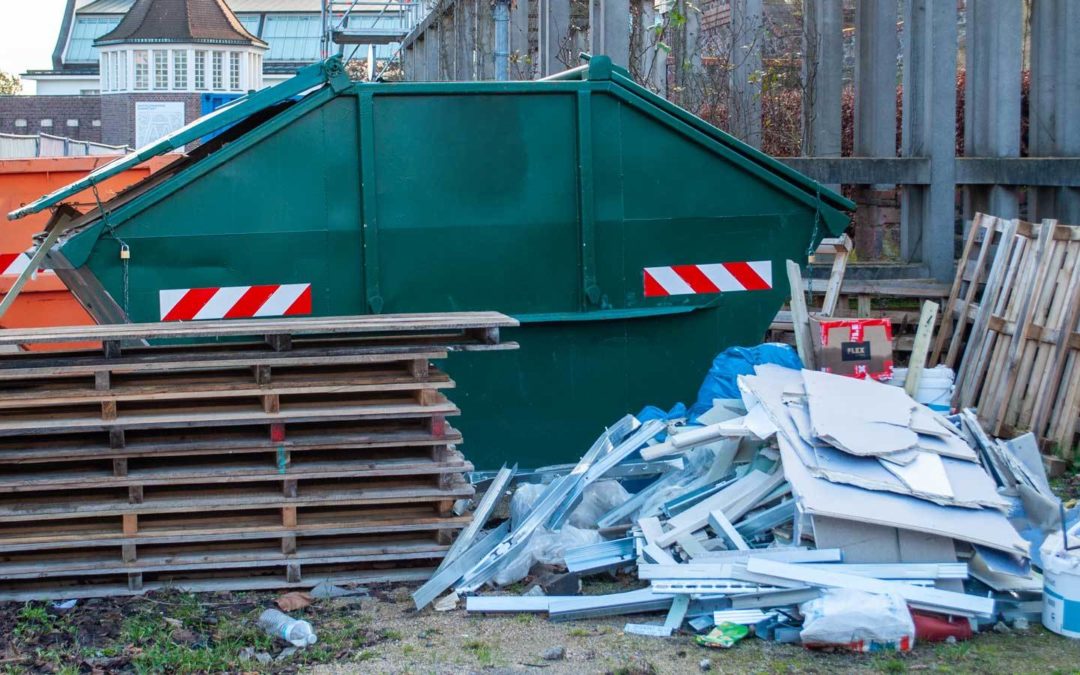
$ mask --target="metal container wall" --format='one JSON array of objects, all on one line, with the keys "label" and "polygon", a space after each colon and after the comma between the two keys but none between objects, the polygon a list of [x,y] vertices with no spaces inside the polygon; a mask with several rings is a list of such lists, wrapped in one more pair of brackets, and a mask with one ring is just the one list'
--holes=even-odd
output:
[{"label": "metal container wall", "polygon": [[[159,291],[259,284],[312,284],[312,310],[317,315],[492,310],[512,314],[524,324],[505,338],[520,341],[521,351],[459,357],[449,364],[470,459],[485,469],[505,460],[537,465],[577,459],[606,423],[650,403],[662,406],[693,399],[713,356],[727,346],[758,343],[787,294],[784,260],[803,260],[820,238],[847,225],[849,203],[633,84],[605,58],[595,57],[590,65],[555,81],[508,83],[358,84],[337,92],[325,87],[110,210],[108,219],[84,226],[63,242],[62,253],[73,266],[88,269],[132,321],[159,320]],[[646,297],[644,268],[769,260],[772,289]],[[121,239],[132,251],[126,270],[118,254]]]},{"label": "metal container wall", "polygon": [[[34,158],[0,160],[0,212],[9,212],[57,188],[67,185],[115,159],[111,156]],[[30,281],[16,302],[0,321],[0,328],[20,328],[93,324],[92,318],[55,274],[46,272]],[[8,265],[0,264],[0,296],[7,293],[16,275],[5,271],[17,269],[13,259],[22,254],[33,244],[32,237],[46,225],[49,214],[43,212],[0,227],[0,262],[9,261]],[[111,178],[98,187],[98,195],[102,201],[109,201],[122,189],[140,181],[172,161],[175,157],[155,158],[142,165]],[[88,210],[97,205],[93,191],[89,190],[74,196],[70,204],[81,210]],[[71,345],[35,345],[32,349],[58,349]]]}]

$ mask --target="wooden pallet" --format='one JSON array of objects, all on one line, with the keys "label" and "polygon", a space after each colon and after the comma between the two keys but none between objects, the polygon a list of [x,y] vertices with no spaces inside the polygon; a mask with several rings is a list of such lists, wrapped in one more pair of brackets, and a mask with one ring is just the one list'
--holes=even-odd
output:
[{"label": "wooden pallet", "polygon": [[1080,228],[1047,220],[1037,225],[1016,220],[1009,221],[980,214],[974,221],[952,289],[932,359],[958,368],[954,405],[958,407],[977,407],[980,420],[992,434],[1008,436],[1032,430],[1047,448],[1055,444],[1066,454],[1073,448],[1076,418],[1080,415],[1080,385],[1076,384],[1075,354],[1080,348]]},{"label": "wooden pallet", "polygon": [[[184,588],[217,590],[301,585],[356,573],[363,579],[424,578],[446,553],[454,533],[469,523],[451,512],[454,503],[475,493],[463,475],[473,467],[456,448],[462,437],[445,422],[460,411],[442,394],[455,383],[429,363],[459,349],[506,349],[517,345],[501,342],[497,329],[515,322],[486,313],[397,317],[355,317],[66,328],[0,332],[0,343],[100,342],[95,350],[18,354],[0,360],[0,581],[0,598],[83,597],[181,584]],[[148,346],[144,340],[213,339],[195,344]]]}]

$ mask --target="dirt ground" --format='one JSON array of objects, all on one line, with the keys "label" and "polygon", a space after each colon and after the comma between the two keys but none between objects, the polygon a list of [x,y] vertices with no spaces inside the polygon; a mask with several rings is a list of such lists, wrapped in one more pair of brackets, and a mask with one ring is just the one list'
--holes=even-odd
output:
[{"label": "dirt ground", "polygon": [[[273,604],[275,593],[198,594],[156,593],[140,598],[86,600],[62,614],[45,603],[0,603],[0,670],[11,673],[169,672],[360,673],[697,673],[702,659],[709,659],[712,672],[800,672],[907,671],[1013,673],[1080,672],[1080,643],[1056,636],[1035,625],[1024,632],[988,633],[960,645],[918,645],[912,653],[868,655],[810,653],[802,648],[748,638],[728,651],[700,648],[687,633],[668,639],[623,635],[625,617],[554,624],[542,616],[524,615],[488,617],[454,612],[414,611],[407,587],[371,588],[371,597],[323,600],[292,614],[311,620],[320,638],[317,645],[275,661],[286,646],[263,634],[255,623],[260,612]],[[565,651],[563,660],[544,660],[543,653],[559,646]],[[634,621],[662,621],[657,617],[634,617]]]}]

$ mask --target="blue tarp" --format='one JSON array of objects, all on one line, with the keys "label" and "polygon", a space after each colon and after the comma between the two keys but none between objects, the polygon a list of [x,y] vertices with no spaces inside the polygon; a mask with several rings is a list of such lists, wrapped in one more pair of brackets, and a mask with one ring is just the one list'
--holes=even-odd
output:
[{"label": "blue tarp", "polygon": [[691,418],[695,418],[712,408],[714,399],[733,399],[741,397],[737,384],[737,375],[753,374],[755,365],[773,364],[792,369],[802,369],[802,364],[795,350],[789,345],[777,343],[767,343],[752,347],[730,347],[716,357],[699,390],[696,403],[689,410]]}]

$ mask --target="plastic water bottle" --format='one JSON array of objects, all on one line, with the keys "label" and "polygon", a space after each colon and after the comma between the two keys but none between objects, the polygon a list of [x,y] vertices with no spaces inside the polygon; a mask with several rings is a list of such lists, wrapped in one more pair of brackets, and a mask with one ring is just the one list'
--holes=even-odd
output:
[{"label": "plastic water bottle", "polygon": [[259,625],[270,635],[281,638],[297,647],[304,647],[317,643],[317,637],[310,623],[303,620],[297,620],[276,609],[268,609],[259,616]]}]

